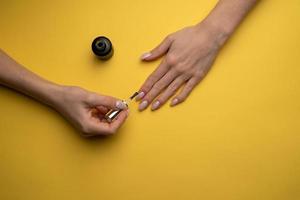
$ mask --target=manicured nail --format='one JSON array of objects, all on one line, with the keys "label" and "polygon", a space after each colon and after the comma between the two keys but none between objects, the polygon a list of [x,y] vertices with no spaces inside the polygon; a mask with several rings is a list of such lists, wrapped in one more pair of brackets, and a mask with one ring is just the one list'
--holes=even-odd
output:
[{"label": "manicured nail", "polygon": [[141,57],[142,61],[143,60],[149,57],[150,55],[151,57],[151,53],[149,52],[144,53]]},{"label": "manicured nail", "polygon": [[174,106],[179,103],[177,102],[180,101],[176,98],[171,101],[171,106]]},{"label": "manicured nail", "polygon": [[137,101],[143,98],[145,94],[144,92],[140,92],[136,97],[135,100],[136,98],[136,102]]},{"label": "manicured nail", "polygon": [[140,102],[139,109],[140,111],[144,110],[148,105],[148,101],[144,100],[144,102],[143,100],[141,104]]},{"label": "manicured nail", "polygon": [[123,101],[117,101],[116,104],[116,108],[121,109],[122,110],[127,108],[127,104]]},{"label": "manicured nail", "polygon": [[160,102],[158,100],[153,103],[151,108],[153,111],[159,108],[160,104]]}]

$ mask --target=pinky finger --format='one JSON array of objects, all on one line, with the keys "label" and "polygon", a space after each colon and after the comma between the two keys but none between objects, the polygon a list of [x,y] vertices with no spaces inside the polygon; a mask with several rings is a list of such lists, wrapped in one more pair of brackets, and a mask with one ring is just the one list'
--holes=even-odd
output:
[{"label": "pinky finger", "polygon": [[178,95],[173,98],[170,105],[173,106],[177,105],[178,104],[183,102],[189,95],[194,88],[200,81],[201,80],[195,77],[192,77],[185,85],[182,90]]}]

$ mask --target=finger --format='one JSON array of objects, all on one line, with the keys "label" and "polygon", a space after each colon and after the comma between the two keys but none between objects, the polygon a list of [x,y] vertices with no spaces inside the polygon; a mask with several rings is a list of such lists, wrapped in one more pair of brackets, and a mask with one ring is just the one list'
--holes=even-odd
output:
[{"label": "finger", "polygon": [[97,121],[89,121],[88,123],[88,127],[85,133],[87,135],[94,135],[92,136],[99,135],[110,135],[116,133],[117,131],[120,127],[125,121],[128,115],[128,111],[126,110],[125,110],[121,112],[115,120],[111,123]]},{"label": "finger", "polygon": [[148,93],[155,83],[159,80],[169,71],[170,67],[167,63],[166,64],[165,58],[156,69],[154,72],[152,72],[146,80],[141,87],[139,91],[140,91],[138,97],[137,95],[136,100],[138,100],[142,99],[145,95],[147,93]]},{"label": "finger", "polygon": [[157,97],[162,91],[164,89],[176,78],[177,74],[172,71],[169,71],[165,76],[156,83],[155,84],[151,89],[146,95],[143,99],[139,106],[139,110],[141,111],[147,108],[149,104],[153,101],[153,99]]},{"label": "finger", "polygon": [[129,114],[129,111],[127,110],[122,111],[109,125],[111,127],[109,128],[113,131],[111,132],[114,133],[123,125],[127,118]]},{"label": "finger", "polygon": [[109,110],[109,108],[102,106],[96,106],[95,108],[91,108],[97,110],[93,113],[92,111],[92,115],[94,118],[98,118],[101,122],[101,120],[105,120],[105,116],[106,114]]},{"label": "finger", "polygon": [[156,110],[162,106],[170,97],[174,95],[179,88],[187,81],[189,77],[181,76],[179,77],[177,77],[167,88],[154,102],[152,105],[151,109],[154,110]]},{"label": "finger", "polygon": [[170,105],[173,106],[174,106],[184,101],[189,95],[194,88],[200,81],[201,79],[194,77],[190,79],[183,88],[181,92],[172,100]]},{"label": "finger", "polygon": [[126,109],[127,107],[125,103],[121,100],[110,96],[101,95],[96,93],[91,93],[87,99],[87,103],[91,106],[104,106],[108,108],[115,109]]},{"label": "finger", "polygon": [[100,113],[105,114],[110,110],[106,107],[104,106],[99,105],[101,106],[96,106],[97,109]]},{"label": "finger", "polygon": [[144,53],[141,57],[142,60],[145,61],[151,61],[156,59],[166,54],[170,47],[172,43],[172,39],[168,36],[155,48],[149,52]]}]

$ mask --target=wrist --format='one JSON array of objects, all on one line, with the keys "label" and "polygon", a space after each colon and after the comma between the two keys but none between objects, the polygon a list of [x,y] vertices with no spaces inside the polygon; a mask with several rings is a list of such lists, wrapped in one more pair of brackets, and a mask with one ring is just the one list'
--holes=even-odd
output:
[{"label": "wrist", "polygon": [[53,83],[47,83],[45,86],[41,95],[41,99],[43,102],[44,103],[55,109],[57,108],[57,106],[61,104],[63,98],[64,90],[64,86]]},{"label": "wrist", "polygon": [[205,30],[207,33],[207,35],[208,39],[212,41],[216,44],[217,48],[221,48],[225,43],[228,39],[230,37],[231,33],[224,29],[222,27],[210,20],[209,20],[206,19],[201,22],[195,25],[195,29],[201,31]]},{"label": "wrist", "polygon": [[198,24],[203,24],[213,31],[214,31],[227,36],[228,37],[232,34],[235,28],[235,26],[233,22],[225,16],[214,14],[216,13],[211,13],[201,22]]},{"label": "wrist", "polygon": [[254,5],[257,1],[258,0],[248,0],[244,1],[236,0],[229,1],[225,0],[220,0],[215,7],[208,15],[200,24],[204,24],[210,29],[214,32],[218,33],[219,35],[222,39],[223,43],[229,38],[246,15]]}]

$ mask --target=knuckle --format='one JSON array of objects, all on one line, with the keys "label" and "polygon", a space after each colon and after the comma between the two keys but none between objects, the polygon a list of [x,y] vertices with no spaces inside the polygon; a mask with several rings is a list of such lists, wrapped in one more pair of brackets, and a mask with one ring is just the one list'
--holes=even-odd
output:
[{"label": "knuckle", "polygon": [[167,65],[172,65],[170,66],[175,65],[176,65],[178,61],[178,60],[177,56],[172,53],[168,53],[170,54],[167,54],[166,59],[165,57]]},{"label": "knuckle", "polygon": [[184,74],[184,79],[188,79],[193,76],[194,76],[195,72],[194,74],[194,71],[190,70],[186,70]]},{"label": "knuckle", "polygon": [[142,86],[141,91],[145,92],[145,93],[149,92],[151,88],[151,84],[147,83],[146,84]]},{"label": "knuckle", "polygon": [[172,69],[174,70],[176,74],[182,74],[186,73],[186,69],[185,69],[184,65],[180,64],[178,64]]},{"label": "knuckle", "polygon": [[158,75],[154,74],[151,74],[148,78],[146,82],[146,85],[150,85],[158,79]]},{"label": "knuckle", "polygon": [[177,90],[177,88],[181,85],[178,83],[174,83],[170,88],[171,92],[173,92]]},{"label": "knuckle", "polygon": [[187,87],[187,91],[190,91],[194,88],[192,87],[194,86],[190,85],[185,86]]},{"label": "knuckle", "polygon": [[163,86],[160,84],[158,83],[154,85],[153,88],[152,88],[154,92],[158,92],[158,91],[162,90]]},{"label": "knuckle", "polygon": [[205,76],[205,72],[202,70],[201,70],[196,73],[196,77],[201,78],[203,78]]},{"label": "knuckle", "polygon": [[149,77],[146,81],[142,87],[142,90],[146,92],[148,92],[152,87],[156,79],[156,75],[153,75],[149,76]]}]

